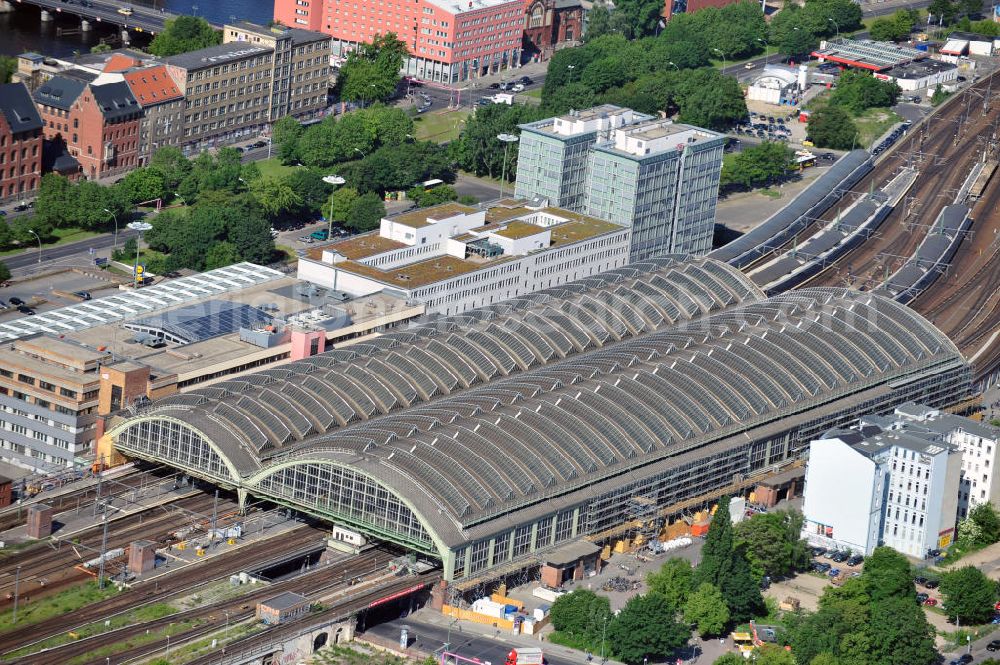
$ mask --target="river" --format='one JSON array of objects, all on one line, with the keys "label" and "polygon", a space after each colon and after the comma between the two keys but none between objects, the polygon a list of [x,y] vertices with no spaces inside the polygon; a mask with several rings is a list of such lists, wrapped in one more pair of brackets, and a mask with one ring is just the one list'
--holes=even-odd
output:
[{"label": "river", "polygon": [[[117,29],[94,22],[94,30],[84,33],[78,32],[79,22],[75,17],[57,17],[55,21],[42,23],[39,8],[15,4],[15,12],[0,14],[0,32],[4,37],[0,42],[0,54],[15,56],[25,52],[32,51],[51,56],[66,58],[72,57],[75,52],[85,53],[102,40],[116,39]],[[231,21],[232,17],[264,24],[273,17],[273,0],[182,0],[132,0],[127,4],[163,7],[172,12],[199,15],[218,25]],[[147,43],[147,39],[139,35],[134,37],[133,45],[141,46]],[[64,34],[67,30],[75,34]]]}]

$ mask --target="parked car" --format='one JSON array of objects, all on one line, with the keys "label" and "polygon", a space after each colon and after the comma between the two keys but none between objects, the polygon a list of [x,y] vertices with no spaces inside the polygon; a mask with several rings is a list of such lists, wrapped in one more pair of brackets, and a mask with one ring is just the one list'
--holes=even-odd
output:
[{"label": "parked car", "polygon": [[133,8],[126,6],[128,7],[124,7],[118,8],[117,13],[127,16],[131,16],[134,12]]},{"label": "parked car", "polygon": [[17,307],[18,312],[26,315],[31,316],[35,314],[34,310],[26,306],[22,305]]},{"label": "parked car", "polygon": [[522,92],[525,88],[524,84],[519,83],[515,83],[510,89],[512,92],[517,93]]},{"label": "parked car", "polygon": [[20,203],[16,205],[15,205],[13,209],[17,212],[21,212],[26,211],[30,208],[29,207],[27,203]]},{"label": "parked car", "polygon": [[836,577],[841,574],[842,571],[838,568],[831,568],[827,573],[828,576],[832,578]]},{"label": "parked car", "polygon": [[8,306],[7,305],[4,301],[0,300],[0,309],[7,309]]},{"label": "parked car", "polygon": [[86,291],[76,291],[72,294],[78,297],[85,301],[88,301],[92,299],[92,295]]},{"label": "parked car", "polygon": [[827,563],[823,562],[818,562],[813,564],[813,568],[816,572],[825,573],[831,569],[831,565]]},{"label": "parked car", "polygon": [[862,555],[854,554],[847,559],[846,564],[849,566],[854,567],[862,563],[864,559]]},{"label": "parked car", "polygon": [[499,82],[496,82],[489,84],[488,88],[493,90],[497,90],[501,88],[501,84]]},{"label": "parked car", "polygon": [[14,297],[9,298],[10,305],[17,306],[24,305],[24,301],[18,297]]},{"label": "parked car", "polygon": [[812,548],[812,554],[815,558],[823,555],[828,551],[822,547],[817,546]]},{"label": "parked car", "polygon": [[936,606],[938,603],[937,599],[933,598],[928,598],[923,601],[923,605],[928,606]]},{"label": "parked car", "polygon": [[992,640],[986,647],[987,651],[994,652],[1000,650],[1000,640]]},{"label": "parked car", "polygon": [[939,580],[929,580],[922,585],[928,589],[935,589],[939,587]]},{"label": "parked car", "polygon": [[916,599],[919,604],[923,604],[927,599],[928,601],[929,595],[925,593],[919,593],[917,594],[916,595]]},{"label": "parked car", "polygon": [[526,86],[532,85],[535,82],[528,76],[526,75],[521,77],[518,80],[518,82]]}]

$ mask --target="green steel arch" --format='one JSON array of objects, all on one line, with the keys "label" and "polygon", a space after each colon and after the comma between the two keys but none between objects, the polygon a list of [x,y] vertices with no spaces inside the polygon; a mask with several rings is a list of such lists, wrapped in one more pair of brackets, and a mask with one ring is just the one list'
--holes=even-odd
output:
[{"label": "green steel arch", "polygon": [[[292,459],[278,461],[245,478],[242,487],[249,493],[338,522],[383,539],[399,543],[432,556],[444,559],[448,557],[451,549],[432,526],[430,521],[405,495],[369,474],[351,465],[326,458],[314,456],[305,456]],[[261,487],[262,483],[270,476],[287,469],[309,465],[326,466],[357,474],[373,485],[382,489],[398,500],[400,504],[410,511],[429,538],[430,542],[422,541],[413,537],[346,513],[342,511],[331,510],[320,505],[309,505],[296,499],[282,496]]]}]

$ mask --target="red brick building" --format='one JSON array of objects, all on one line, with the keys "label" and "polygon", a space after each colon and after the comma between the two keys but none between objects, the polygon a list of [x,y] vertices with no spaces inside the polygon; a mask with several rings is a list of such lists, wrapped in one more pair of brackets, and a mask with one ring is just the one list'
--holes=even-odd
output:
[{"label": "red brick building", "polygon": [[139,166],[140,122],[142,111],[125,80],[97,85],[74,78],[58,76],[49,80],[35,91],[35,101],[42,120],[46,140],[57,142],[64,142],[68,153],[79,162],[83,176],[92,180],[124,172]]},{"label": "red brick building", "polygon": [[27,89],[22,83],[0,85],[0,198],[6,199],[25,195],[37,189],[41,174],[42,146],[42,121]]},{"label": "red brick building", "polygon": [[525,56],[543,60],[548,58],[559,45],[573,43],[580,40],[583,32],[584,9],[580,0],[527,0],[525,12],[525,25],[523,41],[523,52]]}]

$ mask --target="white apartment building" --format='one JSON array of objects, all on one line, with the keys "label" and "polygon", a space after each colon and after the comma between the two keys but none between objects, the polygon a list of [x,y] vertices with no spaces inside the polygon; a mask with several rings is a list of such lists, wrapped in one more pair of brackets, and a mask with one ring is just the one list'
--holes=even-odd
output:
[{"label": "white apartment building", "polygon": [[896,408],[896,415],[922,425],[931,431],[942,435],[951,444],[958,447],[962,452],[961,479],[958,500],[958,517],[964,520],[969,510],[982,503],[989,502],[1000,509],[1000,485],[996,460],[998,447],[1000,443],[1000,429],[971,419],[946,413],[920,405],[908,403]]},{"label": "white apartment building", "polygon": [[629,261],[630,228],[550,206],[545,200],[522,201],[505,200],[484,209],[453,203],[408,212],[381,220],[380,230],[310,250],[298,263],[298,278],[356,297],[388,289],[425,304],[426,312],[451,315],[578,279],[623,265]]},{"label": "white apartment building", "polygon": [[862,419],[856,428],[832,431],[811,443],[805,483],[803,536],[811,543],[827,547],[847,548],[866,555],[879,545],[887,545],[906,555],[923,559],[929,550],[949,546],[954,538],[962,460],[961,450],[947,441],[945,436],[906,418],[869,416]]}]

